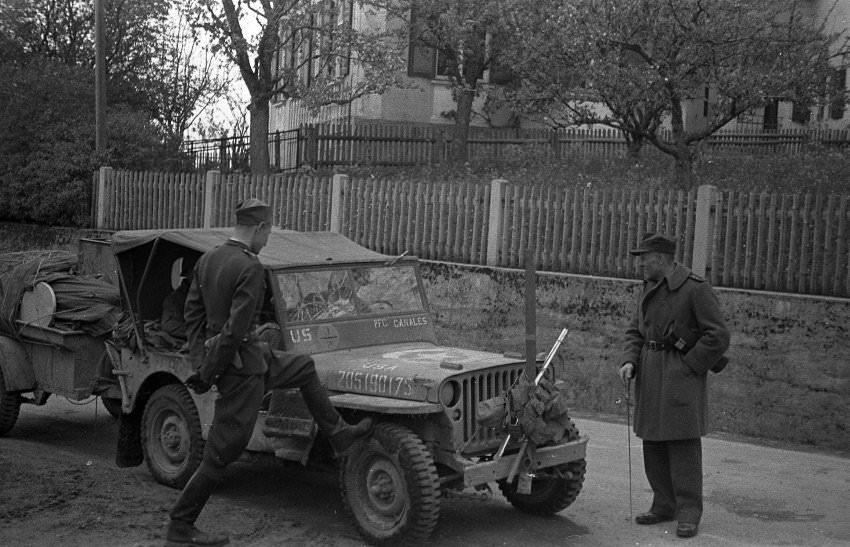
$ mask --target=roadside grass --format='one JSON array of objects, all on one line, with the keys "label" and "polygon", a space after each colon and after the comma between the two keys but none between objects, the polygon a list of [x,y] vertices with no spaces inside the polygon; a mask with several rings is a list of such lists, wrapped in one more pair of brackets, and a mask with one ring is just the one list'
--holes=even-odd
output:
[{"label": "roadside grass", "polygon": [[[399,181],[435,182],[439,181],[484,182],[500,178],[515,183],[594,186],[599,188],[628,186],[647,187],[684,187],[676,181],[672,160],[653,149],[645,149],[642,158],[636,162],[620,157],[586,157],[572,156],[557,161],[540,156],[516,154],[511,157],[491,160],[479,160],[460,165],[426,165],[403,168],[393,167],[339,167],[334,171],[360,177],[390,178]],[[840,148],[810,147],[798,155],[758,155],[735,153],[704,154],[694,166],[694,185],[711,184],[722,190],[755,191],[850,193],[850,151]]]}]

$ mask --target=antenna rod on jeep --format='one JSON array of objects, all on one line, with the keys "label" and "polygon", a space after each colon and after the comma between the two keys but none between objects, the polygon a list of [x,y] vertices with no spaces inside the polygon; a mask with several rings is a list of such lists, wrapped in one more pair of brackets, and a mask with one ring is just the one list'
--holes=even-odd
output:
[{"label": "antenna rod on jeep", "polygon": [[536,374],[536,275],[535,252],[533,248],[526,249],[525,260],[525,293],[526,298],[525,305],[525,310],[526,314],[525,323],[526,330],[525,339],[526,366],[525,368],[526,376],[530,379]]},{"label": "antenna rod on jeep", "polygon": [[408,250],[405,250],[399,255],[385,262],[385,266],[391,266],[395,265],[396,262],[408,254]]}]

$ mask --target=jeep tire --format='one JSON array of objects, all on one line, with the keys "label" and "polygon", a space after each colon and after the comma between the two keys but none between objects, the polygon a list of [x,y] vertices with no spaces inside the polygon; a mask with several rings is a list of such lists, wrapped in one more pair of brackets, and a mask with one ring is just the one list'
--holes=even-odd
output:
[{"label": "jeep tire", "polygon": [[[517,479],[510,483],[503,479],[499,481],[499,488],[507,500],[516,508],[527,513],[544,516],[553,515],[561,511],[573,503],[582,489],[586,470],[586,460],[583,458],[548,469],[538,470],[537,475],[532,481],[531,494],[522,494],[517,492]],[[578,440],[580,436],[577,428],[571,419],[563,442]]]},{"label": "jeep tire", "polygon": [[340,464],[340,487],[345,508],[361,535],[370,543],[381,545],[396,545],[403,542],[427,539],[431,534],[438,521],[440,508],[440,490],[438,474],[431,453],[419,437],[407,427],[391,423],[380,423],[375,426],[373,435],[362,449],[355,448]]},{"label": "jeep tire", "polygon": [[203,454],[204,445],[199,414],[192,398],[185,386],[181,384],[170,384],[157,389],[151,396],[146,405],[142,419],[141,438],[142,448],[147,465],[153,477],[162,484],[179,489],[183,487],[200,464]]},{"label": "jeep tire", "polygon": [[19,414],[21,403],[21,398],[19,393],[15,392],[10,392],[6,390],[5,379],[3,375],[2,368],[0,368],[0,438],[7,433],[13,428],[17,420]]}]

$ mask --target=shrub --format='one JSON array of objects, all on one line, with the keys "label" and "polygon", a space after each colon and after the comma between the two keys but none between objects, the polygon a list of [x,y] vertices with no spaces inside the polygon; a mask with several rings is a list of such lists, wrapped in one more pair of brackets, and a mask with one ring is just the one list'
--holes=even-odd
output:
[{"label": "shrub", "polygon": [[46,60],[24,64],[0,64],[0,219],[41,224],[72,226],[88,225],[89,221],[93,172],[101,165],[109,164],[119,168],[138,169],[152,169],[172,155],[164,143],[165,139],[145,114],[120,104],[110,107],[107,113],[107,152],[99,159],[95,154],[95,115],[93,105],[94,90],[90,71]]}]

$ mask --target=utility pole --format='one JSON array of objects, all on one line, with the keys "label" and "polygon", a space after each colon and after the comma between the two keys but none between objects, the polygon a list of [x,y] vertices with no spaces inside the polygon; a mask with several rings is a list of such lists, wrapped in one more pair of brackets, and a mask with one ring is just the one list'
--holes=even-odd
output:
[{"label": "utility pole", "polygon": [[106,128],[105,117],[106,105],[105,56],[104,33],[104,0],[94,0],[95,8],[95,88],[96,130],[96,152],[100,154],[104,153],[106,148]]}]

